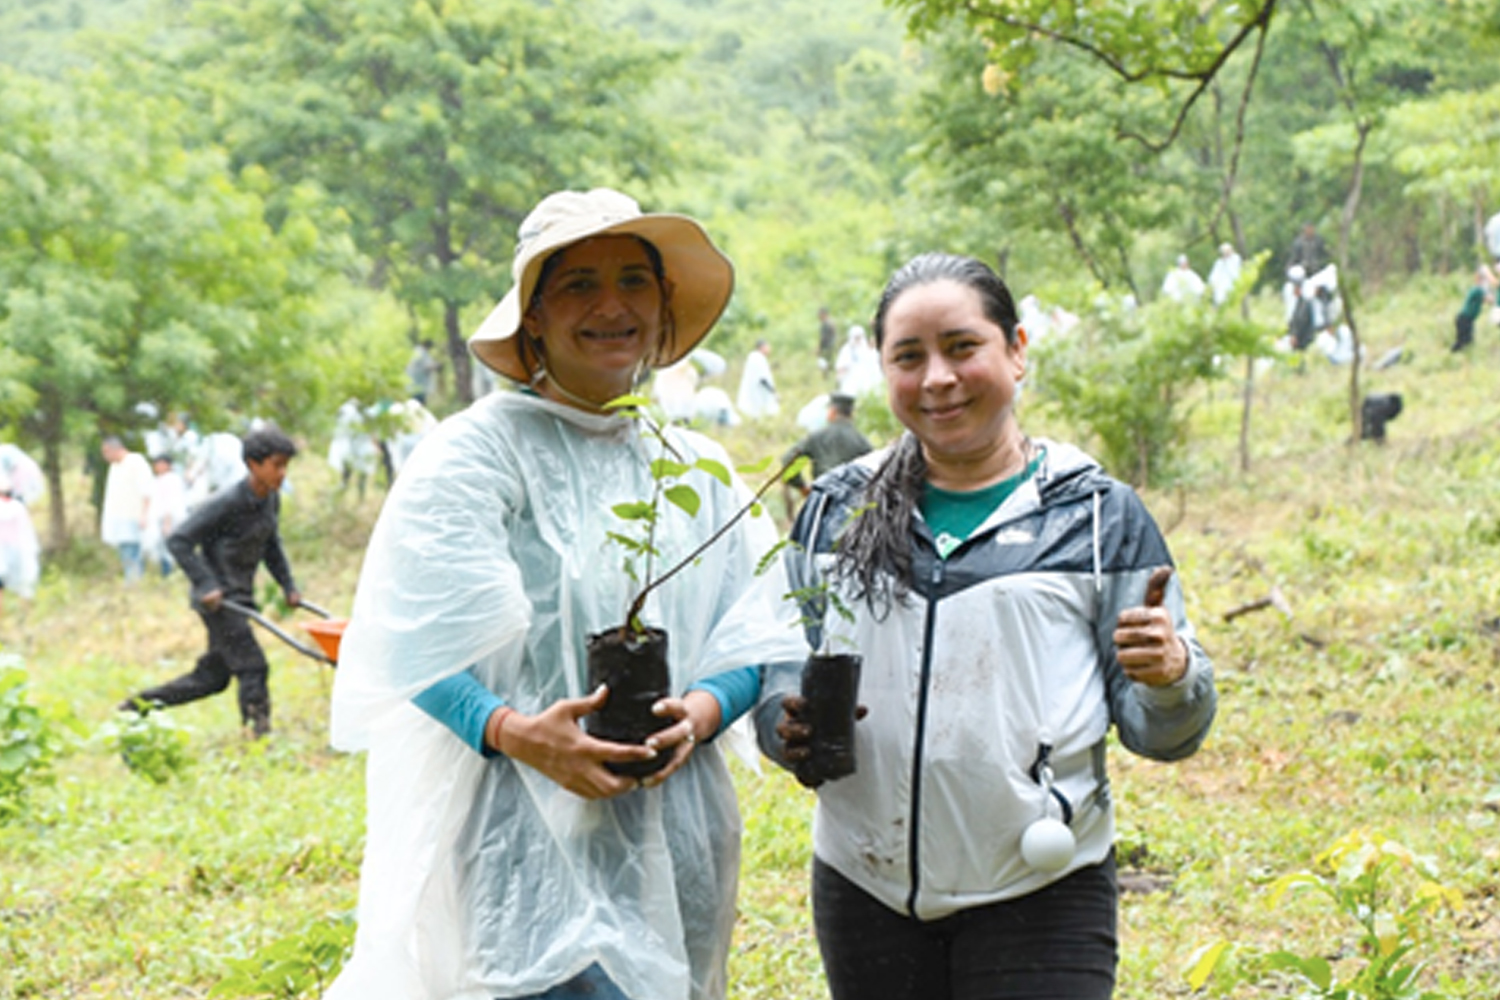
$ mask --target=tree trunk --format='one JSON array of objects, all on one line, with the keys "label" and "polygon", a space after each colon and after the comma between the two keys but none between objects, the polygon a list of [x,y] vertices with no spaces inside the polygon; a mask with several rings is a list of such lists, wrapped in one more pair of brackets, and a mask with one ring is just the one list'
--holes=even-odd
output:
[{"label": "tree trunk", "polygon": [[1353,305],[1354,294],[1349,275],[1349,249],[1353,222],[1360,202],[1365,165],[1364,156],[1373,122],[1359,120],[1356,124],[1357,136],[1351,185],[1341,213],[1339,245],[1339,292],[1343,305],[1343,319],[1350,328],[1352,355],[1350,362],[1349,397],[1352,432],[1351,444],[1357,446],[1362,438],[1362,417],[1360,371],[1362,350]]},{"label": "tree trunk", "polygon": [[455,397],[465,405],[473,402],[474,398],[471,367],[473,360],[469,354],[460,324],[459,307],[457,303],[449,301],[444,303],[444,322],[448,351],[454,378]]},{"label": "tree trunk", "polygon": [[55,397],[46,396],[43,403],[39,434],[42,445],[42,464],[48,488],[48,550],[56,551],[66,547],[69,537],[66,521],[66,507],[63,483],[61,454],[64,442],[63,425],[60,403]]},{"label": "tree trunk", "polygon": [[1096,259],[1085,243],[1077,227],[1075,215],[1071,206],[1060,199],[1054,199],[1054,203],[1075,251],[1087,266],[1092,277],[1103,287],[1108,288],[1110,283]]}]

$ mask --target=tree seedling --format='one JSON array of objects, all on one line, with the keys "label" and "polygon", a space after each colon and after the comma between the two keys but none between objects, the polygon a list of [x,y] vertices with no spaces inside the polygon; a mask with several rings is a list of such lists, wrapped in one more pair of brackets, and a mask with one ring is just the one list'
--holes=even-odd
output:
[{"label": "tree seedling", "polygon": [[[728,488],[733,483],[730,471],[722,462],[702,457],[690,463],[674,448],[663,428],[645,410],[647,398],[629,394],[606,403],[606,409],[624,412],[637,419],[645,431],[659,443],[662,454],[650,464],[654,487],[650,499],[618,503],[611,509],[616,516],[639,529],[635,534],[613,531],[607,537],[625,551],[624,571],[639,585],[625,615],[624,625],[639,635],[647,630],[640,617],[649,594],[692,564],[747,514],[758,517],[763,511],[762,497],[775,485],[791,481],[805,470],[809,461],[802,455],[784,464],[757,489],[752,497],[695,549],[663,572],[656,572],[655,563],[660,556],[655,537],[663,512],[663,503],[669,503],[695,518],[702,505],[701,495],[682,479],[693,470],[708,474]],[[769,458],[735,469],[743,475],[755,475],[770,467],[774,459]]]}]

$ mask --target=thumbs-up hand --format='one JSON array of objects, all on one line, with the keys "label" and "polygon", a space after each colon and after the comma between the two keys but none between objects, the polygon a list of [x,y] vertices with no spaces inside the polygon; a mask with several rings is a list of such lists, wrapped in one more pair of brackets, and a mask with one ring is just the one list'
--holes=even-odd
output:
[{"label": "thumbs-up hand", "polygon": [[1188,658],[1186,646],[1176,634],[1171,614],[1163,607],[1167,585],[1173,572],[1172,567],[1164,566],[1154,570],[1148,582],[1142,605],[1124,610],[1118,616],[1113,637],[1121,667],[1131,680],[1151,686],[1165,686],[1178,680],[1186,673]]}]

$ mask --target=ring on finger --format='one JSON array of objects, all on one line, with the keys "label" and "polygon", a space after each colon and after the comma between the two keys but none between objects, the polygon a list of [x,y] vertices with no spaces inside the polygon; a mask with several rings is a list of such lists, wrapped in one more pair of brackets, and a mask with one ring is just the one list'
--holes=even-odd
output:
[{"label": "ring on finger", "polygon": [[696,738],[695,733],[690,730],[683,742],[689,745],[694,745],[696,742]]}]

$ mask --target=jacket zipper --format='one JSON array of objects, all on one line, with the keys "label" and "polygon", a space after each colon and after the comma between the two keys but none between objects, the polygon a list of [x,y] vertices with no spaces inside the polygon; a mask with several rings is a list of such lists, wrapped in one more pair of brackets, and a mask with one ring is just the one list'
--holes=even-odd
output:
[{"label": "jacket zipper", "polygon": [[920,815],[922,764],[932,660],[932,653],[938,592],[945,576],[945,562],[941,559],[936,559],[930,579],[932,591],[929,597],[924,625],[924,644],[920,676],[912,765],[908,855],[910,889],[907,901],[907,912],[916,919],[916,903],[920,888]]}]

